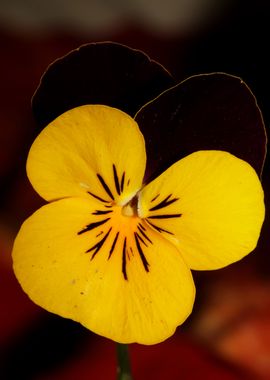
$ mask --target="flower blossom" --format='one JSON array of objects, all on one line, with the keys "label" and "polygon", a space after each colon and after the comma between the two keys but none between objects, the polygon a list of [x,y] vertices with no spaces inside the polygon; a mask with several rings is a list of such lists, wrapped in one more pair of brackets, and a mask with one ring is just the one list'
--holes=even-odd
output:
[{"label": "flower blossom", "polygon": [[209,270],[223,267],[241,259],[256,247],[264,217],[264,204],[262,187],[255,171],[248,163],[227,152],[214,150],[197,151],[176,162],[152,182],[143,183],[146,161],[146,154],[144,138],[135,120],[122,111],[104,105],[85,105],[70,110],[59,116],[44,129],[33,143],[27,160],[27,174],[34,188],[49,203],[38,210],[24,222],[14,243],[13,256],[15,274],[24,290],[34,302],[51,312],[75,320],[94,332],[121,343],[155,344],[164,340],[173,334],[175,330],[190,315],[194,303],[195,291],[191,270]]}]

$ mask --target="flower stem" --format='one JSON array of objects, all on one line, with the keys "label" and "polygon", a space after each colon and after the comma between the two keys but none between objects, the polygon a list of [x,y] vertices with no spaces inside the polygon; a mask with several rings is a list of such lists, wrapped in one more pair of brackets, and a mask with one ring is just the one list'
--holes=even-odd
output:
[{"label": "flower stem", "polygon": [[131,369],[129,357],[128,346],[127,344],[123,344],[117,343],[117,360],[118,364],[117,371],[117,380],[132,380]]}]

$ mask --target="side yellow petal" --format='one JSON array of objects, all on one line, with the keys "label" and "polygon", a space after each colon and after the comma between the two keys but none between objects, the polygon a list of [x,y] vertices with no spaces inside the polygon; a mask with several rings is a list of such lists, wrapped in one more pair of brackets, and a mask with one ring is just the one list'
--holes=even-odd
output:
[{"label": "side yellow petal", "polygon": [[61,115],[46,127],[35,140],[30,150],[27,162],[27,174],[35,190],[45,199],[49,201],[66,197],[86,196],[90,193],[98,199],[102,199],[108,202],[124,203],[132,197],[141,186],[145,168],[146,157],[144,139],[136,123],[130,116],[119,110],[107,106],[97,105],[85,105],[70,110]]},{"label": "side yellow petal", "polygon": [[[54,202],[43,207],[35,213],[23,224],[15,241],[13,252],[14,271],[23,289],[35,303],[52,312],[79,322],[96,333],[116,341],[124,343],[138,342],[144,344],[153,344],[164,340],[173,334],[177,326],[185,320],[192,310],[195,292],[191,272],[184,262],[178,250],[169,242],[136,217],[127,217],[122,214],[122,208],[117,206],[105,209],[89,200],[81,198],[69,198]],[[104,215],[102,211],[110,211]]]},{"label": "side yellow petal", "polygon": [[158,231],[175,244],[179,249],[190,268],[200,270],[221,268],[240,259],[249,253],[256,247],[265,213],[263,191],[258,177],[253,168],[247,163],[226,152],[220,151],[198,151],[177,162],[141,191],[139,199],[139,215],[147,221],[151,227]]}]

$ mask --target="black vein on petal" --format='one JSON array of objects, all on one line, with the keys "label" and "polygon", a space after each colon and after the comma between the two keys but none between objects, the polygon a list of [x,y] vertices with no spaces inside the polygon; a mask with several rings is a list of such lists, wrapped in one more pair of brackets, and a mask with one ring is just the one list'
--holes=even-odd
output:
[{"label": "black vein on petal", "polygon": [[[102,198],[96,195],[89,191],[87,193],[96,199],[100,201],[105,203],[109,203],[109,201],[105,200]],[[104,206],[107,207],[112,207],[110,206]]]},{"label": "black vein on petal", "polygon": [[143,244],[147,247],[149,246],[147,244],[142,237],[136,232],[133,234],[136,235],[141,242]]},{"label": "black vein on petal", "polygon": [[167,233],[171,235],[175,235],[173,233],[158,226],[151,222],[147,219],[146,218],[147,223],[152,226],[155,230],[161,233],[163,233],[161,232]]},{"label": "black vein on petal", "polygon": [[158,210],[164,208],[177,201],[178,200],[180,199],[178,198],[169,199],[172,197],[172,194],[171,194],[169,195],[163,200],[155,206],[149,209],[149,211],[153,211]]},{"label": "black vein on petal", "polygon": [[108,221],[110,220],[110,218],[106,218],[106,219],[96,222],[91,223],[89,224],[83,229],[77,233],[79,235],[83,233],[87,232],[96,228],[102,225]]},{"label": "black vein on petal", "polygon": [[93,259],[102,247],[109,235],[112,229],[112,227],[111,227],[103,238],[97,243],[92,247],[85,252],[88,253],[94,250],[94,252],[91,257],[91,260],[93,260]]},{"label": "black vein on petal", "polygon": [[110,189],[103,178],[100,174],[97,174],[97,176],[101,184],[106,192],[113,201],[114,199],[114,197]]},{"label": "black vein on petal", "polygon": [[137,225],[141,227],[141,230],[142,228],[145,232],[146,230],[146,228],[140,223]]},{"label": "black vein on petal", "polygon": [[149,237],[148,237],[144,231],[146,230],[140,222],[138,225],[138,228],[140,232],[148,242],[150,242],[152,245],[153,243]]},{"label": "black vein on petal", "polygon": [[136,246],[140,256],[142,262],[145,270],[147,272],[149,272],[149,263],[148,263],[143,251],[142,247],[141,247],[139,238],[137,233],[135,231],[134,235]]},{"label": "black vein on petal", "polygon": [[161,194],[157,194],[150,202],[154,202],[159,196]]},{"label": "black vein on petal", "polygon": [[118,177],[116,168],[114,164],[113,165],[113,171],[115,186],[116,190],[118,195],[120,195],[121,191],[120,193],[120,186],[119,179]]},{"label": "black vein on petal", "polygon": [[96,210],[91,214],[94,215],[102,215],[107,214],[112,212],[112,210]]},{"label": "black vein on petal", "polygon": [[126,254],[129,261],[130,261],[130,256],[128,250],[126,248]]},{"label": "black vein on petal", "polygon": [[109,260],[115,248],[117,240],[118,240],[119,232],[120,231],[118,231],[115,237],[113,242],[109,253],[108,260]]},{"label": "black vein on petal", "polygon": [[128,280],[126,269],[126,238],[125,236],[124,243],[122,253],[122,272],[125,280]]},{"label": "black vein on petal", "polygon": [[182,214],[160,214],[162,215],[158,215],[148,216],[148,218],[153,219],[162,219],[177,218],[182,216]]}]

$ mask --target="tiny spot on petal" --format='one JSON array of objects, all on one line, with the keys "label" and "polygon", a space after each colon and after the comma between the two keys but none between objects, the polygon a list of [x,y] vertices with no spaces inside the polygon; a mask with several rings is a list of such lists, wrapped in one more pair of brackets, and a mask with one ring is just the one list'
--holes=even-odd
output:
[{"label": "tiny spot on petal", "polygon": [[89,187],[89,185],[83,182],[80,182],[79,185],[83,188],[88,189]]}]

